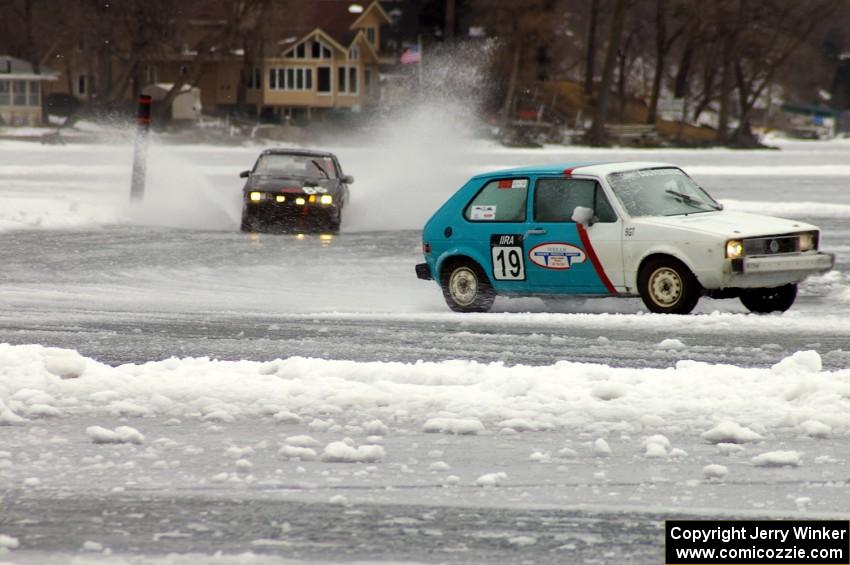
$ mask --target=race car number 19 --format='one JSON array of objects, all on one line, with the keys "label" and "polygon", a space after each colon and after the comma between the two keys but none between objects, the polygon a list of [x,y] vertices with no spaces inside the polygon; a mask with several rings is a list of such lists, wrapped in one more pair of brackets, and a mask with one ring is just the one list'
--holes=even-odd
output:
[{"label": "race car number 19", "polygon": [[525,280],[523,241],[523,236],[519,234],[493,234],[491,237],[491,254],[493,273],[495,280]]}]

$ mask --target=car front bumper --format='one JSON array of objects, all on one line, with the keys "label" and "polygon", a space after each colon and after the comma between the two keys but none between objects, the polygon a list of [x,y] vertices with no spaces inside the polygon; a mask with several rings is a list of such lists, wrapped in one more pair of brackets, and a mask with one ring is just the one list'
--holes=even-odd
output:
[{"label": "car front bumper", "polygon": [[722,287],[753,288],[778,286],[791,283],[797,283],[809,276],[826,272],[833,268],[835,261],[835,255],[831,253],[815,252],[809,252],[775,256],[761,256],[747,257],[730,261],[730,267],[725,274]]},{"label": "car front bumper", "polygon": [[835,254],[818,252],[814,254],[798,254],[787,256],[765,257],[749,257],[743,259],[742,272],[746,274],[755,273],[770,273],[792,271],[807,271],[811,274],[829,271],[833,268],[835,260]]}]

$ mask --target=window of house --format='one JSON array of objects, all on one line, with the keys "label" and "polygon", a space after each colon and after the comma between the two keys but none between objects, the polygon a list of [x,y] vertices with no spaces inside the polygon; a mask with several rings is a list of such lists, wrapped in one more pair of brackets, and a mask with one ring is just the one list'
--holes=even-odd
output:
[{"label": "window of house", "polygon": [[27,106],[27,81],[13,81],[13,105],[18,106]]},{"label": "window of house", "polygon": [[370,43],[374,45],[376,42],[376,32],[375,28],[371,27],[367,28],[366,29],[366,35],[367,39]]},{"label": "window of house", "polygon": [[488,182],[468,205],[464,213],[467,220],[474,221],[507,222],[523,222],[526,218],[526,206],[528,187],[528,179],[504,179]]},{"label": "window of house", "polygon": [[594,210],[595,221],[605,223],[616,222],[617,217],[603,191],[596,181],[588,179],[557,179],[539,179],[536,185],[534,199],[534,220],[540,222],[572,222],[573,212],[577,206],[585,207]]},{"label": "window of house", "polygon": [[10,86],[10,81],[0,80],[0,106],[7,106],[11,105]]},{"label": "window of house", "polygon": [[320,94],[331,94],[331,67],[317,67],[317,92]]},{"label": "window of house", "polygon": [[274,90],[297,91],[308,91],[312,90],[313,80],[313,68],[291,67],[289,68],[278,68],[270,69],[269,76],[269,89]]},{"label": "window of house", "polygon": [[40,94],[40,82],[36,81],[29,81],[29,105],[36,107],[41,105]]},{"label": "window of house", "polygon": [[305,59],[306,57],[306,43],[301,43],[296,47],[295,52],[295,57],[298,59]]},{"label": "window of house", "polygon": [[350,94],[358,94],[358,68],[355,66],[353,66],[348,69],[349,70],[348,85]]},{"label": "window of house", "polygon": [[337,89],[339,93],[343,94],[347,94],[347,80],[346,82],[347,72],[346,67],[340,66],[338,69],[338,78]]},{"label": "window of house", "polygon": [[316,59],[330,59],[332,55],[330,48],[322,42],[318,40],[313,40],[305,42],[306,48],[306,53],[309,53],[309,58]]},{"label": "window of house", "polygon": [[349,54],[349,59],[352,60],[358,60],[359,58],[359,48],[355,46],[350,49]]},{"label": "window of house", "polygon": [[88,84],[87,78],[85,74],[80,74],[77,78],[77,93],[80,95],[86,95],[88,90],[87,88]]},{"label": "window of house", "polygon": [[253,78],[252,85],[251,85],[253,89],[262,89],[262,73],[260,68],[254,68]]},{"label": "window of house", "polygon": [[358,92],[358,67],[354,66],[340,66],[338,69],[338,93],[346,95],[356,95]]},{"label": "window of house", "polygon": [[367,91],[369,91],[371,87],[371,69],[366,68],[368,69],[364,69],[364,86]]}]

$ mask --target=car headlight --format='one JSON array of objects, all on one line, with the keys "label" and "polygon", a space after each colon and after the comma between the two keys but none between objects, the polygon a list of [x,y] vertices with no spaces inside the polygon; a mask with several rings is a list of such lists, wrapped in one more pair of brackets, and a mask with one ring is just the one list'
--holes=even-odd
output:
[{"label": "car headlight", "polygon": [[801,252],[809,251],[816,248],[816,242],[815,233],[810,232],[800,234],[799,247]]},{"label": "car headlight", "polygon": [[320,201],[322,205],[329,205],[333,203],[333,199],[332,195],[326,194],[325,194],[320,197]]},{"label": "car headlight", "polygon": [[739,258],[743,255],[744,249],[743,242],[740,240],[729,240],[726,244],[726,257],[729,259],[735,259]]},{"label": "car headlight", "polygon": [[276,199],[276,202],[281,203],[285,202],[286,199],[284,195],[277,195],[275,199]]},{"label": "car headlight", "polygon": [[265,195],[261,192],[250,192],[249,196],[250,200],[254,202],[258,202],[262,200],[264,196]]},{"label": "car headlight", "polygon": [[297,197],[295,200],[296,205],[298,205],[300,206],[305,204],[306,202],[305,198],[303,197]]}]

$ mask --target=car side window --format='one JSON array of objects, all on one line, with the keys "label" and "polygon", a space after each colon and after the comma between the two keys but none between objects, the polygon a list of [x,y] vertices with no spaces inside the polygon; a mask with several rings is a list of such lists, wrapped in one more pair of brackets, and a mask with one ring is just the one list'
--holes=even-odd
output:
[{"label": "car side window", "polygon": [[545,178],[537,181],[535,188],[534,201],[534,220],[540,222],[573,222],[572,218],[575,208],[579,206],[593,209],[596,222],[604,223],[617,222],[617,217],[599,183],[590,179],[573,179]]},{"label": "car side window", "polygon": [[468,205],[464,213],[465,218],[470,221],[495,222],[521,222],[526,220],[526,208],[528,185],[528,179],[502,179],[489,182],[478,193]]}]

